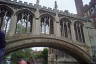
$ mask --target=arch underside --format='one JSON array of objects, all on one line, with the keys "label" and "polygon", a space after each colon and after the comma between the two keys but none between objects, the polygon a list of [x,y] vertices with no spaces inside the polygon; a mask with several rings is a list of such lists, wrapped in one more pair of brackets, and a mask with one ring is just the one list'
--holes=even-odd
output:
[{"label": "arch underside", "polygon": [[49,47],[57,49],[66,51],[66,52],[78,60],[78,62],[80,62],[82,64],[89,64],[91,61],[90,57],[87,52],[86,52],[78,46],[73,43],[72,41],[68,41],[67,39],[56,37],[57,36],[54,37],[50,35],[51,36],[45,35],[40,35],[36,36],[30,35],[19,35],[15,36],[6,38],[7,43],[6,50],[6,54],[7,54],[11,52],[15,51],[19,49],[31,47]]}]

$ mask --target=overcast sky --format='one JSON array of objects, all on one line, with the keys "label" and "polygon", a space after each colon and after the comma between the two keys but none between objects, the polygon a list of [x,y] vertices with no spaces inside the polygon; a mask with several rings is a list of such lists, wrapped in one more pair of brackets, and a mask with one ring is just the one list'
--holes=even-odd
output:
[{"label": "overcast sky", "polygon": [[[60,10],[69,10],[69,12],[74,13],[76,13],[76,9],[75,5],[74,0],[56,0],[57,2],[59,11]],[[54,2],[55,0],[40,0],[40,5],[43,6],[49,7],[53,8],[54,6]],[[36,2],[36,0],[21,0],[29,3],[31,3],[35,4]],[[83,0],[84,5],[89,3],[91,1],[89,0]],[[42,50],[44,48],[33,48],[33,49],[39,51],[37,50]],[[18,1],[19,1],[20,0],[18,0]]]},{"label": "overcast sky", "polygon": [[[60,10],[69,10],[69,12],[74,13],[76,13],[76,9],[75,5],[74,0],[56,0],[57,2],[59,11]],[[54,6],[54,2],[55,0],[40,0],[40,5],[43,6],[49,7],[53,8]],[[29,3],[34,3],[35,5],[36,1],[37,0],[21,0]],[[83,0],[84,5],[89,3],[90,0]],[[20,0],[18,0],[18,1],[19,1]]]}]

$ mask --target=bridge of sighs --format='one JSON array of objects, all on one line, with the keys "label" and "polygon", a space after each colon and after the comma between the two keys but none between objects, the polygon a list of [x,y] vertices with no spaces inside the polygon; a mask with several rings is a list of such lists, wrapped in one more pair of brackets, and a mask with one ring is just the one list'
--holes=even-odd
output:
[{"label": "bridge of sighs", "polygon": [[6,39],[7,43],[6,50],[6,54],[10,53],[11,52],[16,51],[16,50],[28,47],[33,47],[37,46],[46,47],[50,47],[62,50],[66,50],[69,54],[76,58],[82,64],[89,64],[91,61],[91,49],[89,44],[88,46],[87,36],[85,26],[86,20],[84,20],[75,16],[76,15],[71,14],[67,11],[59,11],[57,8],[57,3],[55,3],[55,5],[54,9],[43,7],[40,6],[38,0],[37,3],[33,5],[32,3],[27,4],[27,2],[22,3],[22,1],[17,2],[16,0],[10,1],[12,0],[0,0],[0,29],[3,29],[6,34]]}]

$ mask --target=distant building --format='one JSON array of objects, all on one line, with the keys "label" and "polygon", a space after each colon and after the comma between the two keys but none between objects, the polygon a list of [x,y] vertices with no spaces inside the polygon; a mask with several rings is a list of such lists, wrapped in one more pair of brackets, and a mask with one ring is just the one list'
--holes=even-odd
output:
[{"label": "distant building", "polygon": [[[75,5],[76,5],[77,13],[79,16],[82,16],[86,18],[86,17],[92,20],[94,22],[96,21],[96,0],[91,0],[90,3],[83,6],[83,3],[82,0],[75,0]],[[95,24],[96,25],[96,24]],[[95,27],[96,27],[96,26]]]},{"label": "distant building", "polygon": [[90,5],[85,5],[83,8],[84,11],[83,12],[84,16],[87,17],[91,18],[93,21],[96,21],[96,0],[90,0],[92,1],[88,4]]},{"label": "distant building", "polygon": [[79,16],[83,16],[82,10],[83,12],[82,8],[83,10],[83,4],[82,0],[75,0],[76,10],[77,8],[77,13]]}]

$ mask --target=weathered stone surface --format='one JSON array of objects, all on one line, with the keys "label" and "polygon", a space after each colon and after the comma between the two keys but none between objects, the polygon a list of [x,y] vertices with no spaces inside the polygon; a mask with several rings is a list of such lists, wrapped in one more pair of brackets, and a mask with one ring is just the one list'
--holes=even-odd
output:
[{"label": "weathered stone surface", "polygon": [[[86,28],[87,27],[83,27],[82,29],[84,33],[85,42],[78,42],[80,41],[76,39],[75,26],[74,27],[75,23],[75,22],[79,23],[85,26],[86,24],[90,27],[88,24],[91,24],[86,20],[82,19],[77,16],[78,15],[72,14],[68,12],[61,11],[57,9],[54,9],[48,8],[44,6],[43,7],[38,4],[38,5],[36,4],[34,5],[30,3],[28,5],[27,2],[24,2],[24,3],[21,1],[17,2],[17,0],[12,0],[14,1],[8,0],[0,0],[0,7],[4,7],[9,11],[11,19],[10,25],[8,26],[9,28],[9,30],[7,34],[6,35],[7,46],[6,47],[6,54],[7,54],[16,50],[28,47],[36,46],[40,46],[56,48],[61,50],[65,50],[70,54],[76,58],[78,60],[85,63],[85,64],[89,62],[91,62],[91,58],[90,57],[92,54],[91,46],[90,41],[89,34]],[[16,27],[18,21],[18,17],[19,19],[21,18],[17,16],[19,16],[18,13],[26,13],[26,14],[28,13],[32,15],[33,20],[32,20],[33,22],[31,27],[32,32],[23,34],[24,33],[18,34],[16,34],[16,29],[17,25]],[[41,17],[45,16],[45,15],[50,17],[51,19],[52,17],[53,24],[51,28],[50,26],[50,29],[53,28],[53,31],[54,33],[45,34],[45,35],[41,33]],[[70,31],[68,28],[67,33],[69,34],[70,32],[70,35],[67,36],[70,38],[66,38],[64,34],[62,37],[61,32],[62,28],[60,23],[62,19],[67,18],[70,22],[70,28],[71,26]],[[69,27],[68,22],[67,23],[64,19],[63,21],[65,22],[63,23],[66,23],[68,27],[67,28]],[[64,24],[63,26],[63,30],[65,28]],[[50,32],[52,31],[51,29]],[[4,25],[4,22],[3,23]],[[4,29],[4,26],[3,27]]]},{"label": "weathered stone surface", "polygon": [[[77,44],[73,42],[70,40],[65,39],[60,37],[57,37],[53,35],[54,36],[48,35],[38,35],[24,34],[19,35],[21,34],[17,35],[19,34],[12,36],[7,38],[6,42],[7,40],[6,53],[6,54],[14,51],[20,49],[28,47],[32,47],[37,46],[37,47],[39,46],[46,47],[50,47],[62,50],[67,50],[69,54],[70,54],[76,58],[77,58],[78,61],[78,58],[80,62],[82,62],[87,63],[91,61],[91,60],[90,56],[86,50],[83,50],[86,48],[84,47],[81,48],[80,45]],[[84,44],[80,44],[82,45],[86,46]]]}]

